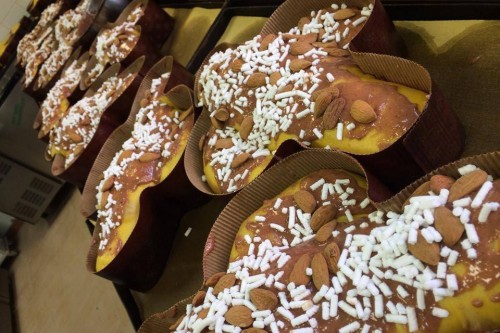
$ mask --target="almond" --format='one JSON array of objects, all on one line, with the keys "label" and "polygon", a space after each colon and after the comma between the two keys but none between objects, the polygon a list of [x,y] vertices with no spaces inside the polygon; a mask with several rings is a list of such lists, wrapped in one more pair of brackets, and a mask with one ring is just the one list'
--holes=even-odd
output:
[{"label": "almond", "polygon": [[104,192],[109,190],[113,187],[115,179],[115,176],[110,176],[102,183],[101,188],[101,192]]},{"label": "almond", "polygon": [[150,103],[148,99],[146,98],[144,98],[140,100],[140,107],[143,108],[145,107]]},{"label": "almond", "polygon": [[162,156],[161,155],[160,153],[146,152],[139,157],[139,161],[145,163],[157,160],[158,159]]},{"label": "almond", "polygon": [[313,214],[311,218],[310,223],[311,229],[315,232],[319,230],[324,224],[330,221],[335,217],[337,212],[337,208],[333,205],[326,205],[318,208]]},{"label": "almond", "polygon": [[234,72],[240,72],[242,67],[244,65],[245,61],[239,58],[238,58],[233,60],[230,66],[230,69]]},{"label": "almond", "polygon": [[360,123],[367,124],[372,122],[376,120],[377,119],[377,115],[371,106],[371,105],[366,102],[362,100],[355,100],[352,104],[351,106],[350,113],[353,119],[358,122]]},{"label": "almond", "polygon": [[328,240],[332,235],[333,230],[336,228],[337,223],[336,219],[331,221],[323,225],[317,232],[315,236],[315,240],[318,242],[322,243]]},{"label": "almond", "polygon": [[305,35],[301,35],[299,38],[299,42],[310,43],[316,42],[318,38],[318,33],[309,33]]},{"label": "almond", "polygon": [[454,246],[460,239],[465,229],[459,218],[453,215],[452,211],[445,207],[436,207],[434,213],[435,222],[434,223],[437,230],[443,237],[443,242],[449,247]]},{"label": "almond", "polygon": [[336,20],[343,20],[352,17],[356,14],[352,9],[348,8],[342,8],[344,9],[340,9],[333,14],[333,18]]},{"label": "almond", "polygon": [[204,303],[204,300],[206,295],[206,291],[201,290],[196,293],[197,294],[193,297],[192,304],[194,307],[198,306]]},{"label": "almond", "polygon": [[430,182],[430,190],[436,194],[440,194],[441,189],[447,189],[449,190],[455,181],[453,178],[447,176],[441,175],[435,175],[431,177]]},{"label": "almond", "polygon": [[265,73],[257,72],[250,75],[246,83],[248,87],[255,88],[262,86],[266,84],[266,79],[267,75]]},{"label": "almond", "polygon": [[448,202],[452,202],[463,197],[472,192],[480,188],[487,179],[489,175],[484,171],[480,169],[477,169],[461,177],[451,186],[450,191],[448,198]]},{"label": "almond", "polygon": [[222,129],[223,127],[223,123],[218,120],[214,117],[210,117],[210,119],[212,126],[213,126],[217,129]]},{"label": "almond", "polygon": [[311,267],[313,272],[312,275],[312,279],[315,286],[318,290],[324,285],[329,286],[330,283],[328,266],[324,257],[322,253],[318,251],[313,257],[311,263]]},{"label": "almond", "polygon": [[243,153],[236,155],[231,164],[231,168],[235,169],[236,168],[237,168],[248,160],[250,156],[250,154],[245,152],[246,153]]},{"label": "almond", "polygon": [[430,181],[427,181],[419,186],[404,203],[402,208],[404,209],[405,206],[409,204],[409,199],[412,197],[427,195],[430,190]]},{"label": "almond", "polygon": [[241,332],[244,333],[267,333],[267,331],[260,329],[252,327],[250,328],[245,329]]},{"label": "almond", "polygon": [[253,322],[252,312],[247,306],[242,305],[232,307],[226,312],[225,317],[226,321],[232,325],[244,328],[251,326]]},{"label": "almond", "polygon": [[311,62],[304,59],[295,59],[290,62],[290,70],[293,72],[298,72],[311,66],[312,64]]},{"label": "almond", "polygon": [[293,196],[296,203],[301,210],[306,213],[313,213],[316,208],[317,204],[314,195],[309,192],[305,190],[298,190]]},{"label": "almond", "polygon": [[303,18],[299,19],[297,27],[302,31],[304,26],[305,25],[310,23],[310,19],[307,17],[301,17]]},{"label": "almond", "polygon": [[282,87],[277,90],[281,93],[290,91],[294,88],[293,84],[289,84]]},{"label": "almond", "polygon": [[192,106],[186,110],[184,110],[184,111],[180,113],[179,118],[180,121],[184,121],[193,111],[194,109]]},{"label": "almond", "polygon": [[209,310],[208,308],[204,308],[206,309],[202,309],[199,313],[198,311],[198,318],[203,319],[207,317]]},{"label": "almond", "polygon": [[270,76],[270,84],[275,85],[276,85],[279,79],[281,79],[282,76],[281,75],[279,72],[273,72]]},{"label": "almond", "polygon": [[324,92],[328,92],[335,98],[339,97],[340,93],[339,89],[337,87],[333,86],[329,86],[329,87],[319,90],[314,91],[312,95],[311,96],[312,101],[315,101],[320,94]]},{"label": "almond", "polygon": [[298,41],[299,42],[297,42],[290,44],[289,53],[293,55],[302,55],[313,49],[313,47],[310,43]]},{"label": "almond", "polygon": [[218,149],[223,149],[232,147],[234,145],[232,139],[230,138],[227,138],[223,139],[218,139],[215,144],[215,148]]},{"label": "almond", "polygon": [[322,28],[322,29],[319,30],[318,35],[317,41],[321,41],[324,35],[326,34],[326,30]]},{"label": "almond", "polygon": [[207,279],[204,284],[207,287],[214,287],[222,276],[226,275],[226,272],[219,272],[214,274]]},{"label": "almond", "polygon": [[110,191],[106,191],[104,192],[103,192],[101,196],[100,207],[103,208],[105,207],[109,197],[110,193]]},{"label": "almond", "polygon": [[330,56],[335,57],[346,57],[350,55],[350,52],[347,50],[339,48],[329,47],[324,49]]},{"label": "almond", "polygon": [[327,129],[332,129],[336,127],[342,113],[344,109],[346,103],[344,98],[339,97],[339,98],[334,99],[328,106],[324,113],[323,118],[323,124],[326,130]]},{"label": "almond", "polygon": [[72,128],[70,129],[69,129],[67,134],[69,139],[75,143],[78,143],[83,141],[83,137],[75,131],[77,130]]},{"label": "almond", "polygon": [[240,126],[240,136],[243,140],[247,140],[248,137],[253,128],[254,123],[253,118],[251,115],[244,118]]},{"label": "almond", "polygon": [[229,113],[227,109],[225,108],[220,108],[215,112],[214,116],[216,119],[222,122],[224,122],[228,120],[229,118]]},{"label": "almond", "polygon": [[336,42],[332,41],[330,42],[314,42],[311,44],[315,47],[320,48],[337,48],[338,44]]},{"label": "almond", "polygon": [[325,91],[321,93],[320,93],[316,99],[315,101],[314,110],[314,116],[317,118],[321,117],[324,113],[329,105],[333,100],[333,96],[329,91]]},{"label": "almond", "polygon": [[259,51],[264,51],[268,49],[269,44],[273,42],[276,38],[277,36],[273,34],[268,34],[270,35],[265,36],[262,40],[259,47]]},{"label": "almond", "polygon": [[220,278],[214,287],[213,291],[213,295],[216,296],[225,289],[231,288],[235,283],[236,281],[235,274],[231,273],[230,274],[226,274]]},{"label": "almond", "polygon": [[175,331],[179,325],[180,325],[183,320],[185,316],[184,314],[183,316],[181,316],[176,320],[174,324],[172,324],[169,328],[170,331]]},{"label": "almond", "polygon": [[340,250],[338,246],[335,242],[331,242],[323,249],[323,253],[329,272],[333,274],[336,274],[338,270],[338,266],[337,266],[340,255]]},{"label": "almond", "polygon": [[203,149],[206,137],[205,135],[202,135],[200,138],[198,145],[199,150],[202,151],[203,151]]},{"label": "almond", "polygon": [[256,288],[251,290],[249,295],[251,301],[255,306],[259,310],[274,310],[278,304],[278,300],[276,295],[272,291],[265,289],[260,288]]},{"label": "almond", "polygon": [[311,259],[307,253],[301,256],[296,262],[290,274],[289,279],[289,283],[293,282],[297,286],[302,285],[306,285],[310,282],[310,278],[306,273],[306,268],[308,268],[311,262]]},{"label": "almond", "polygon": [[440,257],[440,248],[439,244],[435,243],[428,243],[421,234],[419,231],[416,244],[408,244],[408,250],[417,258],[421,261],[429,265],[435,266],[439,263]]}]

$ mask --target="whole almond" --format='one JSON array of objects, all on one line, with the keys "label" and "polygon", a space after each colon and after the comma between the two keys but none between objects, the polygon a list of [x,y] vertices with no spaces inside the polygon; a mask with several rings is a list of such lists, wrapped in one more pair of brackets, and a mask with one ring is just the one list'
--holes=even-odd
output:
[{"label": "whole almond", "polygon": [[177,328],[181,323],[184,319],[185,315],[181,316],[176,320],[174,324],[172,324],[169,328],[170,331],[175,331]]},{"label": "whole almond", "polygon": [[315,210],[317,205],[316,200],[313,194],[305,190],[299,190],[293,195],[294,199],[298,206],[303,212],[307,213],[311,213]]},{"label": "whole almond", "polygon": [[301,30],[303,30],[304,25],[308,24],[310,23],[310,19],[307,17],[301,17],[303,18],[299,19],[298,24],[298,28]]},{"label": "whole almond", "polygon": [[259,310],[274,310],[278,304],[278,299],[276,295],[272,291],[265,289],[260,288],[256,288],[251,290],[249,295],[251,301],[255,306]]},{"label": "whole almond", "polygon": [[338,262],[340,255],[340,250],[338,246],[335,242],[331,242],[323,249],[323,253],[329,272],[333,274],[336,274],[338,270]]},{"label": "whole almond", "polygon": [[231,63],[230,68],[233,72],[240,72],[242,67],[244,64],[245,63],[243,59],[237,58],[238,59],[234,59]]},{"label": "whole almond", "polygon": [[295,59],[290,62],[290,68],[291,72],[299,72],[299,71],[310,67],[312,64],[311,62],[304,59]]},{"label": "whole almond", "polygon": [[215,144],[215,148],[218,149],[224,149],[232,147],[234,145],[232,139],[230,138],[227,138],[223,139],[218,139]]},{"label": "whole almond", "polygon": [[228,120],[229,118],[229,113],[227,109],[225,108],[220,108],[215,112],[214,116],[216,119],[222,122],[224,122]]},{"label": "whole almond", "polygon": [[453,215],[452,211],[447,208],[442,206],[435,208],[434,213],[435,222],[434,223],[437,230],[441,235],[445,244],[449,247],[453,246],[459,241],[462,236],[465,229],[459,218]]},{"label": "whole almond", "polygon": [[426,195],[429,193],[430,189],[430,181],[428,181],[422,184],[418,187],[414,191],[410,196],[404,203],[402,209],[409,204],[409,199],[413,197],[419,196]]},{"label": "whole almond", "polygon": [[110,176],[102,183],[101,188],[101,192],[104,192],[109,190],[114,186],[115,176]]},{"label": "whole almond", "polygon": [[253,128],[254,123],[253,118],[251,115],[244,118],[240,126],[240,131],[239,129],[240,135],[240,136],[243,140],[247,140],[248,137]]},{"label": "whole almond", "polygon": [[377,115],[371,105],[366,102],[362,100],[355,100],[352,104],[350,109],[350,113],[353,119],[359,123],[368,124],[376,120],[377,119]]},{"label": "whole almond", "polygon": [[237,154],[233,160],[230,167],[234,169],[237,168],[248,160],[250,156],[250,154],[245,152],[246,153]]},{"label": "whole almond", "polygon": [[443,175],[435,175],[431,177],[430,182],[430,190],[436,194],[439,194],[442,189],[447,189],[449,190],[455,181],[453,178]]},{"label": "whole almond", "polygon": [[322,28],[323,29],[320,29],[317,35],[318,35],[317,41],[322,41],[323,36],[326,34],[326,30]]},{"label": "whole almond", "polygon": [[287,84],[289,85],[285,85],[285,86],[278,89],[278,92],[283,93],[283,92],[287,92],[293,90],[294,87],[293,84]]},{"label": "whole almond", "polygon": [[206,308],[202,309],[199,313],[198,311],[198,318],[203,319],[205,319],[207,317],[209,310],[208,308]]},{"label": "whole almond", "polygon": [[207,279],[204,284],[207,287],[214,287],[222,276],[226,275],[226,272],[219,272],[214,274]]},{"label": "whole almond", "polygon": [[328,266],[324,257],[322,253],[318,251],[313,257],[311,264],[312,272],[312,277],[313,283],[318,290],[324,285],[329,286],[330,283]]},{"label": "whole almond", "polygon": [[452,202],[459,199],[476,190],[480,188],[487,179],[489,175],[484,171],[480,169],[477,169],[461,177],[451,186],[450,191],[448,198],[448,202]]},{"label": "whole almond", "polygon": [[333,14],[333,18],[336,20],[343,20],[352,17],[356,14],[352,9],[348,8],[343,8],[345,9],[340,9]]},{"label": "whole almond", "polygon": [[320,93],[316,99],[315,101],[314,110],[314,116],[317,118],[321,117],[324,113],[329,105],[333,100],[333,96],[329,91],[325,91],[321,93]]},{"label": "whole almond", "polygon": [[322,243],[328,240],[332,235],[333,230],[336,228],[337,223],[336,219],[331,221],[323,225],[317,232],[315,236],[315,240],[320,243]]},{"label": "whole almond", "polygon": [[225,314],[225,318],[228,323],[232,325],[244,328],[251,326],[253,322],[252,311],[247,307],[243,305],[237,305],[239,306],[234,306],[229,309]]},{"label": "whole almond", "polygon": [[270,35],[265,36],[262,40],[259,47],[259,51],[264,51],[268,49],[269,44],[270,44],[275,40],[277,36],[273,34],[268,34]]},{"label": "whole almond", "polygon": [[313,231],[316,232],[325,224],[330,221],[336,216],[337,212],[337,208],[333,205],[326,205],[320,207],[314,211],[310,221],[310,226]]},{"label": "whole almond", "polygon": [[345,99],[341,97],[334,99],[328,106],[324,113],[322,120],[323,120],[323,124],[325,129],[332,129],[336,127],[345,106]]},{"label": "whole almond", "polygon": [[235,283],[236,281],[235,274],[231,273],[230,274],[226,274],[220,278],[216,284],[215,285],[213,291],[213,295],[216,296],[225,289],[231,288]]},{"label": "whole almond", "polygon": [[139,157],[139,161],[145,163],[157,160],[158,159],[162,156],[161,155],[160,153],[146,152]]},{"label": "whole almond", "polygon": [[67,134],[69,139],[75,143],[78,143],[83,141],[83,137],[75,131],[77,130],[76,129],[72,128],[70,129],[69,129]]},{"label": "whole almond", "polygon": [[302,35],[299,37],[299,41],[301,42],[310,43],[316,42],[318,38],[318,33],[307,33],[309,34]]},{"label": "whole almond", "polygon": [[207,136],[203,135],[200,138],[200,139],[198,143],[198,147],[200,151],[203,151],[203,149],[206,137]]},{"label": "whole almond", "polygon": [[218,129],[222,129],[224,126],[223,122],[222,122],[218,120],[214,117],[210,117],[210,119],[212,126],[213,126]]},{"label": "whole almond", "polygon": [[308,253],[304,254],[298,259],[294,265],[289,277],[289,283],[293,282],[297,286],[302,285],[306,285],[310,282],[310,278],[306,273],[306,268],[308,268],[311,262],[311,259]]},{"label": "whole almond", "polygon": [[329,47],[324,49],[330,56],[335,57],[346,57],[350,55],[350,52],[347,50],[339,48],[331,47]]},{"label": "whole almond", "polygon": [[282,76],[281,75],[279,72],[273,72],[270,76],[270,84],[275,85],[276,85],[279,79],[281,79]]},{"label": "whole almond", "polygon": [[311,96],[312,101],[316,101],[316,100],[320,94],[324,92],[328,92],[335,98],[339,97],[340,93],[339,89],[337,87],[333,86],[329,86],[325,88],[322,88],[324,89],[314,91]]},{"label": "whole almond", "polygon": [[333,41],[329,42],[314,42],[311,44],[315,47],[320,48],[337,48],[338,46],[339,45],[335,42]]},{"label": "whole almond", "polygon": [[313,49],[313,47],[310,43],[298,41],[299,42],[297,42],[290,44],[289,53],[293,55],[302,55]]},{"label": "whole almond", "polygon": [[198,306],[204,303],[204,300],[206,295],[206,291],[201,290],[196,293],[197,294],[193,297],[192,304],[194,307]]},{"label": "whole almond", "polygon": [[265,73],[257,72],[250,75],[246,83],[248,87],[255,88],[262,86],[266,84],[266,79],[267,75]]},{"label": "whole almond", "polygon": [[440,259],[440,248],[439,244],[434,242],[429,244],[424,238],[419,231],[416,244],[408,244],[408,250],[418,259],[426,264],[434,266],[438,264]]}]

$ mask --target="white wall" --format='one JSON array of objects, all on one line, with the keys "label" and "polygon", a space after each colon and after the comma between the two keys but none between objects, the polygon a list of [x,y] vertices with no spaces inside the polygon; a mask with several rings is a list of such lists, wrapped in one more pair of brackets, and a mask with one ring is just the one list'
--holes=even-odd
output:
[{"label": "white wall", "polygon": [[18,22],[19,22],[23,15],[29,15],[26,11],[27,7],[31,0],[0,0],[0,41],[2,41],[8,34],[12,27]]}]

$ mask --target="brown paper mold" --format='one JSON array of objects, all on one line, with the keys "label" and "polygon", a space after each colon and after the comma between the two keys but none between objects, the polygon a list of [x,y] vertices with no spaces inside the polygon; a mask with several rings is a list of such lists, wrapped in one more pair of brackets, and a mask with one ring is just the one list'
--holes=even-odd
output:
[{"label": "brown paper mold", "polygon": [[166,40],[173,28],[173,20],[168,14],[152,1],[146,0],[135,0],[126,7],[115,22],[106,24],[99,32],[96,38],[90,48],[90,52],[92,56],[85,74],[80,84],[82,90],[88,87],[99,74],[110,64],[117,62],[127,65],[142,55],[147,55],[145,64],[141,71],[143,75],[156,63],[161,56],[160,52],[161,46]]},{"label": "brown paper mold", "polygon": [[[68,9],[72,8],[76,5],[75,1],[69,0],[59,0],[55,1],[51,0],[31,0],[26,9],[32,16],[37,17],[43,17],[43,14],[48,12],[45,10],[53,11],[55,7],[61,7],[57,11],[58,13],[63,12]],[[55,4],[56,6],[50,6]]]},{"label": "brown paper mold", "polygon": [[[286,251],[291,257],[289,264],[278,269],[273,264],[268,271],[264,270],[265,278],[259,276],[261,272],[249,270],[251,276],[264,279],[260,282],[246,280],[248,284],[255,282],[259,285],[261,296],[250,294],[251,303],[260,310],[276,309],[276,303],[286,307],[282,297],[274,303],[265,293],[283,290],[286,298],[297,287],[286,284],[291,280],[300,279],[299,272],[292,278],[293,273],[303,260],[296,260],[299,256],[308,255],[310,264],[303,266],[311,270],[312,277],[307,277],[306,290],[311,291],[299,299],[307,301],[318,296],[317,292],[326,284],[328,290],[335,287],[335,282],[330,283],[328,278],[323,284],[325,271],[329,278],[334,274],[331,270],[329,261],[322,264],[315,259],[319,253],[329,253],[325,258],[333,258],[335,278],[340,280],[345,275],[345,283],[337,281],[344,289],[329,295],[336,294],[338,298],[335,303],[339,305],[339,311],[329,317],[327,324],[323,319],[325,305],[318,301],[314,301],[318,311],[313,310],[302,324],[294,324],[294,329],[309,327],[307,320],[313,316],[318,320],[318,331],[324,330],[325,324],[332,326],[325,331],[336,331],[342,326],[356,322],[358,331],[363,326],[363,322],[357,322],[354,306],[351,314],[348,307],[341,305],[340,301],[352,303],[346,297],[353,297],[361,303],[363,297],[373,298],[375,294],[383,295],[382,315],[387,314],[378,321],[372,311],[367,322],[372,328],[391,330],[391,320],[387,320],[390,307],[386,302],[402,303],[409,313],[407,320],[401,327],[404,331],[423,329],[429,332],[446,331],[465,331],[474,328],[481,331],[496,331],[500,326],[500,320],[494,314],[498,308],[498,280],[497,273],[499,252],[495,248],[495,227],[500,217],[498,208],[499,196],[499,181],[487,182],[487,173],[495,179],[500,176],[500,152],[494,152],[461,160],[434,171],[389,200],[395,209],[386,218],[376,221],[377,213],[367,215],[371,222],[366,222],[366,218],[359,216],[350,225],[342,222],[337,214],[334,230],[340,233],[327,237],[327,242],[319,240],[320,231],[314,234],[315,240],[299,246],[305,246],[297,251]],[[266,218],[259,230],[265,229],[264,224],[270,224],[269,216],[273,216],[275,223],[282,224],[283,220],[278,220],[278,214],[265,215],[263,211],[257,210],[263,207],[271,207],[278,201],[273,199],[298,180],[315,172],[327,169],[345,169],[362,176],[362,169],[358,162],[348,155],[331,151],[309,150],[292,155],[268,170],[234,197],[218,218],[214,225],[206,244],[204,255],[204,281],[218,281],[215,288],[226,289],[235,285],[234,273],[244,275],[244,270],[239,271],[238,264],[229,265],[229,260],[236,261],[233,250],[244,254],[246,250],[238,250],[238,242],[234,248],[235,240],[242,239],[240,232],[241,223],[251,216],[250,221],[257,221],[257,215]],[[427,291],[423,294],[426,306],[414,298],[402,297],[403,289],[410,294],[423,288],[411,283],[417,277],[408,275],[402,279],[398,264],[393,262],[383,266],[384,270],[394,268],[395,273],[391,278],[372,271],[371,262],[369,271],[360,275],[366,274],[368,279],[375,279],[376,274],[381,281],[376,283],[380,291],[374,294],[349,296],[348,291],[352,289],[361,292],[366,289],[353,282],[355,275],[351,275],[344,267],[353,265],[353,273],[359,262],[354,259],[358,253],[365,252],[367,247],[363,241],[359,242],[365,234],[378,239],[381,231],[386,234],[390,231],[393,237],[375,241],[378,246],[385,241],[391,241],[402,236],[400,232],[395,232],[390,228],[403,224],[410,225],[408,218],[414,214],[423,218],[423,212],[411,213],[411,209],[406,209],[404,215],[400,216],[402,202],[417,188],[437,174],[450,176],[458,180],[450,187],[448,196],[446,190],[439,193],[448,197],[448,204],[444,207],[442,202],[434,209],[429,210],[433,217],[433,224],[442,236],[443,241],[421,244],[417,240],[414,247],[410,236],[403,236],[407,251],[392,250],[396,260],[413,256],[421,263],[414,266],[418,271],[427,271],[431,276],[424,279]],[[451,245],[448,237],[457,235],[455,231],[441,227],[439,213],[456,204],[449,201],[452,196],[460,188],[468,187],[469,191],[456,198],[463,198],[470,203],[476,201],[483,189],[489,186],[497,192],[484,195],[479,207],[489,205],[494,208],[482,221],[477,206],[464,223],[466,232],[460,221],[456,222],[463,228]],[[208,294],[200,293],[177,304],[166,311],[152,316],[144,322],[139,332],[146,333],[169,332],[180,323],[188,304],[194,303],[193,310],[199,306],[209,311],[203,304],[203,298],[210,299]],[[254,314],[258,316],[255,312],[244,308],[251,305],[243,304],[237,312],[238,305],[234,304],[228,310],[235,309],[231,315],[226,311],[224,323],[242,327],[256,326]],[[284,285],[271,287],[260,285],[272,274],[276,274],[279,270],[284,272],[283,278],[277,278]],[[275,321],[282,320],[286,324],[280,331],[290,332],[290,319],[284,319],[283,312],[278,311],[279,315]],[[435,300],[435,296],[443,289],[451,290],[444,297],[446,301]],[[291,306],[292,317],[299,318],[302,309]],[[370,248],[369,258],[380,255],[380,249]],[[298,186],[286,194],[294,194],[293,199],[299,207],[297,194]],[[253,241],[255,245],[271,238],[260,232],[261,241]],[[338,251],[324,252],[334,241]],[[427,287],[429,279],[439,283],[439,287]],[[300,189],[309,188],[318,177],[306,184],[302,183]],[[421,234],[429,224],[418,222]],[[480,177],[482,181],[471,183],[472,177]],[[353,253],[350,246],[359,248],[361,252]],[[279,196],[284,200],[280,207],[287,207],[286,198]],[[228,272],[234,274],[221,275],[216,274],[220,272]],[[417,314],[412,320],[410,310]],[[369,188],[377,185],[368,181]],[[299,291],[292,298],[297,297],[303,291]],[[368,211],[377,211],[372,206]],[[353,237],[348,241],[348,232]],[[430,247],[428,251],[423,250],[426,246]],[[420,192],[416,196],[428,194]],[[446,223],[456,223],[448,219]],[[340,261],[348,263],[341,266]],[[232,300],[239,297],[234,294]],[[429,195],[428,199],[436,199]],[[351,265],[350,258],[355,261]],[[256,229],[248,227],[249,231]],[[462,168],[459,175],[458,168]],[[303,270],[302,275],[307,276]]]},{"label": "brown paper mold", "polygon": [[[92,215],[98,206],[97,223],[88,256],[87,266],[90,271],[98,275],[137,290],[144,291],[153,287],[163,271],[181,216],[197,202],[201,203],[205,198],[188,182],[181,160],[186,143],[195,119],[192,90],[184,85],[172,86],[181,81],[192,85],[192,77],[182,68],[182,72],[177,72],[180,68],[173,67],[173,57],[165,57],[151,69],[141,85],[134,102],[131,113],[126,123],[118,128],[106,142],[94,164],[84,189],[81,209],[84,216]],[[164,136],[160,139],[153,140],[159,135]],[[111,204],[118,201],[122,204]],[[169,105],[160,106],[164,102]]]},{"label": "brown paper mold", "polygon": [[59,121],[66,113],[72,104],[69,98],[72,96],[81,98],[84,95],[79,92],[78,82],[82,75],[89,57],[88,51],[81,55],[81,47],[79,47],[68,60],[62,71],[61,77],[57,81],[47,95],[41,104],[33,125],[34,129],[39,131],[38,138],[44,141],[48,142],[48,135],[53,128],[58,125]]},{"label": "brown paper mold", "polygon": [[85,94],[84,98],[71,107],[58,126],[51,131],[51,138],[48,148],[49,155],[53,156],[52,173],[72,183],[82,190],[92,165],[102,146],[112,132],[127,119],[133,99],[143,77],[139,73],[140,68],[143,64],[145,58],[141,57],[120,73],[120,65],[116,64],[112,66],[100,76]]},{"label": "brown paper mold", "polygon": [[[283,14],[271,18],[264,29],[269,34],[257,37],[241,46],[209,55],[196,75],[195,94],[199,105],[205,104],[205,110],[196,125],[186,155],[186,166],[194,169],[191,181],[202,191],[210,193],[225,193],[237,191],[263,171],[268,163],[273,163],[276,159],[273,153],[284,141],[297,140],[307,146],[336,149],[350,153],[393,190],[397,191],[427,172],[458,157],[464,145],[462,126],[423,67],[413,62],[392,56],[346,50],[366,28],[359,31],[346,29],[324,35],[314,32],[317,17],[326,23],[330,14],[313,12],[312,22],[303,19],[310,13],[310,7],[302,8],[296,5],[294,14],[304,35],[298,35],[299,29],[280,24],[288,32],[270,31],[275,22],[281,22]],[[355,27],[372,22],[361,14],[360,18],[352,16],[354,22],[365,20]],[[328,40],[341,33],[347,37],[339,43]],[[258,59],[260,52],[264,52],[269,59]],[[210,187],[200,180],[204,174]],[[202,139],[203,152],[196,148]],[[233,145],[225,141],[220,138],[232,139]],[[375,4],[372,14],[377,14]],[[372,7],[363,7],[362,12]],[[227,83],[227,90],[221,86]]]}]

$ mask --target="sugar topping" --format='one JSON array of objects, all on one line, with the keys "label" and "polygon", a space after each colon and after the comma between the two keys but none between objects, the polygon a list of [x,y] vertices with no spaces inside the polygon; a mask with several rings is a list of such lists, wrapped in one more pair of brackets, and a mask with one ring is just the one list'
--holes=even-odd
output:
[{"label": "sugar topping", "polygon": [[[389,323],[406,325],[409,332],[432,330],[424,316],[432,316],[438,320],[449,316],[449,311],[438,306],[438,302],[472,286],[465,278],[459,281],[452,268],[456,263],[470,262],[472,275],[480,274],[482,270],[476,263],[481,261],[477,245],[481,241],[472,221],[460,222],[466,228],[460,245],[467,251],[459,251],[456,246],[445,246],[449,233],[441,228],[439,210],[449,206],[448,194],[457,188],[450,188],[411,198],[402,213],[374,211],[369,214],[369,228],[359,228],[361,220],[357,217],[353,224],[337,223],[337,229],[325,237],[325,225],[315,232],[310,228],[314,223],[316,212],[311,215],[300,210],[296,196],[294,204],[283,206],[285,202],[292,202],[285,197],[276,199],[274,203],[267,204],[264,218],[257,216],[248,222],[261,225],[253,229],[253,236],[245,235],[244,240],[248,246],[248,252],[237,256],[229,265],[226,275],[218,278],[200,299],[186,306],[186,315],[175,324],[175,332],[201,332],[207,329],[217,332],[241,332],[242,328],[253,327],[276,333],[285,331],[298,332],[318,332],[318,319],[334,321],[339,332],[383,332]],[[316,199],[325,190],[326,196],[318,200],[318,208],[327,201],[337,201],[339,211],[347,212],[352,207],[342,204],[360,189],[342,180],[333,183],[319,179],[308,188],[316,193]],[[342,241],[343,246],[335,246],[327,253],[336,259],[335,272],[325,279],[322,273],[325,269],[317,258],[319,248],[312,239],[334,238],[325,248]],[[270,218],[280,228],[272,228],[280,232],[282,244],[271,243],[261,231]],[[498,209],[499,202],[484,202],[475,208],[465,204],[472,209]],[[277,293],[276,303],[270,301],[273,297],[265,296],[263,290]],[[309,253],[315,256],[302,267],[304,255]],[[494,273],[500,268],[498,262],[489,262]],[[424,230],[429,230],[429,239],[419,240]],[[305,254],[291,262],[293,251]],[[299,276],[304,276],[306,284],[285,281],[300,281]],[[278,223],[280,214],[284,215],[284,224]],[[428,264],[436,252],[438,260]],[[313,288],[307,286],[312,274]],[[294,266],[288,278],[285,274],[290,271],[288,265]],[[417,232],[418,241],[410,235]],[[287,239],[290,235],[294,238],[290,243]],[[418,249],[412,246],[421,242]],[[339,197],[347,193],[345,200]],[[489,223],[487,217],[481,223]],[[268,302],[261,303],[264,296]],[[261,296],[256,298],[256,289]]]}]

